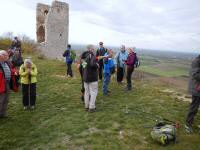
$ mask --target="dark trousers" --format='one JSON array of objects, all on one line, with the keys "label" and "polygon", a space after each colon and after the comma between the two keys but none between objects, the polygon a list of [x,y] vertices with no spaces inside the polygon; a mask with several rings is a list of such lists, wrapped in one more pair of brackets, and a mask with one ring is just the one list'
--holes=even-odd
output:
[{"label": "dark trousers", "polygon": [[103,64],[99,63],[98,74],[99,72],[99,80],[103,80],[102,79],[103,74],[102,76],[103,73],[103,67],[104,69]]},{"label": "dark trousers", "polygon": [[6,84],[6,89],[5,93],[0,94],[0,117],[5,116],[7,113],[7,107],[8,105],[10,92],[9,83]]},{"label": "dark trousers", "polygon": [[22,88],[23,100],[23,105],[26,106],[34,106],[36,101],[36,83],[32,83],[30,84],[22,84]]},{"label": "dark trousers", "polygon": [[72,71],[72,64],[71,63],[67,63],[67,75],[70,75],[72,77],[73,76]]},{"label": "dark trousers", "polygon": [[194,96],[193,94],[192,99],[192,101],[190,105],[188,114],[186,120],[187,125],[190,125],[190,127],[193,123],[195,115],[197,114],[200,103],[200,97],[198,96]]},{"label": "dark trousers", "polygon": [[127,67],[127,77],[126,75],[127,81],[127,87],[128,89],[132,89],[132,79],[131,81],[132,77],[132,74],[134,70],[134,68],[132,67]]},{"label": "dark trousers", "polygon": [[124,72],[125,70],[124,69],[126,68],[117,67],[117,82],[122,82],[124,76]]},{"label": "dark trousers", "polygon": [[79,68],[79,70],[81,77],[81,84],[82,86],[81,91],[82,93],[81,100],[84,101],[84,91],[85,93],[84,85],[83,76],[83,72],[82,63]]}]

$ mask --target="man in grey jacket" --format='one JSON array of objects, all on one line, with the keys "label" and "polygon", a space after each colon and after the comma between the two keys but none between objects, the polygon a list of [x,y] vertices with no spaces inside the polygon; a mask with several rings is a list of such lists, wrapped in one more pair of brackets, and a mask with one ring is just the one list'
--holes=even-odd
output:
[{"label": "man in grey jacket", "polygon": [[200,55],[197,57],[196,57],[192,63],[190,72],[189,87],[189,91],[192,96],[192,101],[189,108],[188,115],[187,115],[185,128],[188,133],[191,133],[192,131],[192,126],[194,119],[195,115],[197,114],[200,103]]}]

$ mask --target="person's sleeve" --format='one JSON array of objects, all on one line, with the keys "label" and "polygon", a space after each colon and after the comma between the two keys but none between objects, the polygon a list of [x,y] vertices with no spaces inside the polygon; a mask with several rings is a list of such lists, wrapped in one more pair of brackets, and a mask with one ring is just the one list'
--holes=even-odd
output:
[{"label": "person's sleeve", "polygon": [[23,77],[27,75],[29,73],[25,70],[24,65],[21,65],[19,72],[20,76]]},{"label": "person's sleeve", "polygon": [[37,67],[35,66],[33,66],[33,68],[31,72],[31,76],[37,76],[38,71],[37,73]]},{"label": "person's sleeve", "polygon": [[135,59],[133,55],[126,61],[125,60],[126,65],[133,65],[134,63],[134,61]]},{"label": "person's sleeve", "polygon": [[66,50],[63,54],[63,57],[66,57]]},{"label": "person's sleeve", "polygon": [[200,69],[198,68],[194,68],[196,69],[192,69],[192,74],[191,74],[194,79],[199,82],[200,82]]},{"label": "person's sleeve", "polygon": [[97,58],[99,55],[99,50],[97,50],[96,55]]}]

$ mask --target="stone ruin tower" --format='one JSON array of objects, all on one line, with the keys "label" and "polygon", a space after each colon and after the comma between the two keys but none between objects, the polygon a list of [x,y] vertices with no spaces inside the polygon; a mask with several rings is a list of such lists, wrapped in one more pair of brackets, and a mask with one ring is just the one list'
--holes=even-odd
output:
[{"label": "stone ruin tower", "polygon": [[43,54],[48,57],[53,59],[57,58],[61,58],[64,51],[67,47],[68,41],[69,19],[69,6],[66,2],[53,1],[51,6],[39,3],[37,4],[36,19],[36,26],[37,42],[40,43],[41,49]]}]

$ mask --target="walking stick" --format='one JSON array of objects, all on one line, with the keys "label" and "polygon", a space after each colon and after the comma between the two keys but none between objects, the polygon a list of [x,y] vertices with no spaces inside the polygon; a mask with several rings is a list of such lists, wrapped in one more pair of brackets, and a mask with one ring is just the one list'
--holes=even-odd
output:
[{"label": "walking stick", "polygon": [[29,104],[29,108],[31,106],[30,103],[30,92],[31,80],[31,74],[29,72],[28,79],[28,84],[29,82],[28,89],[28,94]]}]

